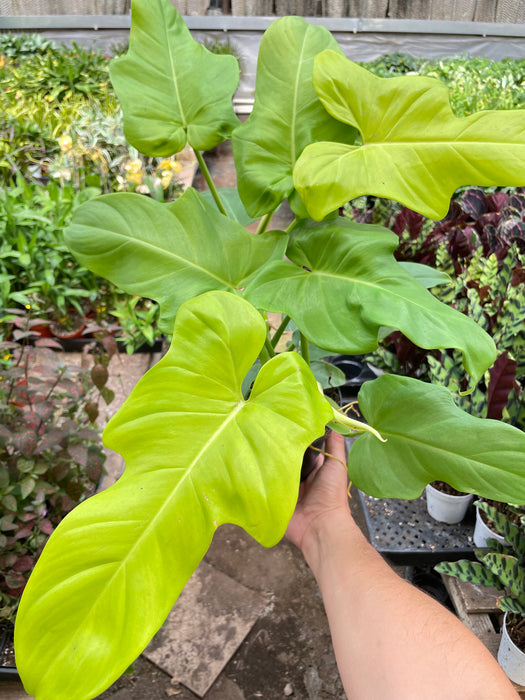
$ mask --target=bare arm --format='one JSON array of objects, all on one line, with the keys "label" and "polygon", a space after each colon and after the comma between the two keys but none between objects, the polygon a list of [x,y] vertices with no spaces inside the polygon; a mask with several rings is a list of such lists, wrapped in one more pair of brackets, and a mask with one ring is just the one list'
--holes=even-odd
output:
[{"label": "bare arm", "polygon": [[322,467],[302,485],[298,505],[287,531],[287,537],[301,549],[318,582],[327,614],[340,675],[349,700],[518,700],[518,695],[489,651],[456,617],[438,603],[397,576],[367,541],[352,518],[347,502],[344,439],[333,432],[328,438],[327,451],[339,459],[327,459]]}]

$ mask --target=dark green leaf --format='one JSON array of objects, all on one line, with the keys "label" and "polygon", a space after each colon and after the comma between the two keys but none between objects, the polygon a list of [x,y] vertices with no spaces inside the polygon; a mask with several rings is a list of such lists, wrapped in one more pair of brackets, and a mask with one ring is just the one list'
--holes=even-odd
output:
[{"label": "dark green leaf", "polygon": [[265,33],[261,41],[258,60],[254,108],[248,120],[234,131],[232,140],[237,171],[239,192],[249,214],[256,217],[273,210],[294,191],[292,175],[294,165],[305,147],[318,140],[354,142],[356,130],[332,118],[322,106],[312,84],[313,61],[317,54],[327,48],[342,53],[333,37],[324,27],[308,23],[300,17],[284,17],[273,23]]},{"label": "dark green leaf", "polygon": [[365,383],[358,394],[359,408],[365,418],[387,441],[382,443],[368,433],[355,440],[349,455],[349,472],[351,480],[361,489],[373,496],[411,499],[419,496],[426,484],[436,480],[444,481],[460,491],[476,493],[491,499],[507,502],[513,500],[525,503],[525,433],[507,424],[497,421],[477,418],[460,410],[447,389],[410,378],[384,374],[378,379]]},{"label": "dark green leaf", "polygon": [[466,369],[476,382],[497,356],[491,337],[469,318],[440,302],[395,260],[393,254],[398,242],[397,236],[383,227],[354,223],[340,218],[336,221],[317,224],[302,222],[295,228],[286,256],[293,262],[277,261],[267,265],[249,284],[245,293],[246,298],[259,308],[287,313],[307,337],[318,346],[335,353],[358,354],[369,352],[377,348],[379,328],[386,326],[395,327],[421,348],[459,348],[462,352]]}]

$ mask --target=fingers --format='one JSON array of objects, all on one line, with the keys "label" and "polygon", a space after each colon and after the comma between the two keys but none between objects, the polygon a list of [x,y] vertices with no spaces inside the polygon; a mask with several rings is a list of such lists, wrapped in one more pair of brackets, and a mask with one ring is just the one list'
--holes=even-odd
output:
[{"label": "fingers", "polygon": [[326,446],[325,451],[332,456],[339,460],[344,464],[346,464],[346,460],[345,443],[344,436],[332,430],[327,436],[326,441]]},{"label": "fingers", "polygon": [[315,478],[316,475],[319,471],[323,465],[325,460],[324,456],[322,454],[318,454],[315,459],[314,466],[312,470],[304,483],[311,484]]}]

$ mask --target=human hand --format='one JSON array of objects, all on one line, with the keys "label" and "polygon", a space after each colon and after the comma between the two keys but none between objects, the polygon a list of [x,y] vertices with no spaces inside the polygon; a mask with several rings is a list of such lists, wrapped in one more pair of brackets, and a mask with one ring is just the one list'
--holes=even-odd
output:
[{"label": "human hand", "polygon": [[298,501],[295,511],[289,523],[286,533],[286,537],[303,551],[307,540],[325,521],[336,519],[340,517],[348,518],[350,514],[347,493],[347,479],[345,446],[344,437],[333,430],[327,435],[325,451],[331,457],[325,457],[319,453],[315,469],[300,486]]}]

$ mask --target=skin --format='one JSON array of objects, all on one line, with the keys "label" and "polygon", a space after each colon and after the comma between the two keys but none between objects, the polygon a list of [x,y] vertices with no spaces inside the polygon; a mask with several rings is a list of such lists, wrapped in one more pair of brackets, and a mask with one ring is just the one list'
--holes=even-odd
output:
[{"label": "skin", "polygon": [[518,694],[486,647],[448,610],[398,576],[367,541],[351,516],[347,495],[347,478],[344,439],[333,431],[328,437],[326,451],[334,457],[320,459],[316,470],[301,487],[297,507],[287,529],[286,537],[301,550],[319,585],[330,627],[334,649],[342,681],[349,700],[494,700],[519,700]]}]

